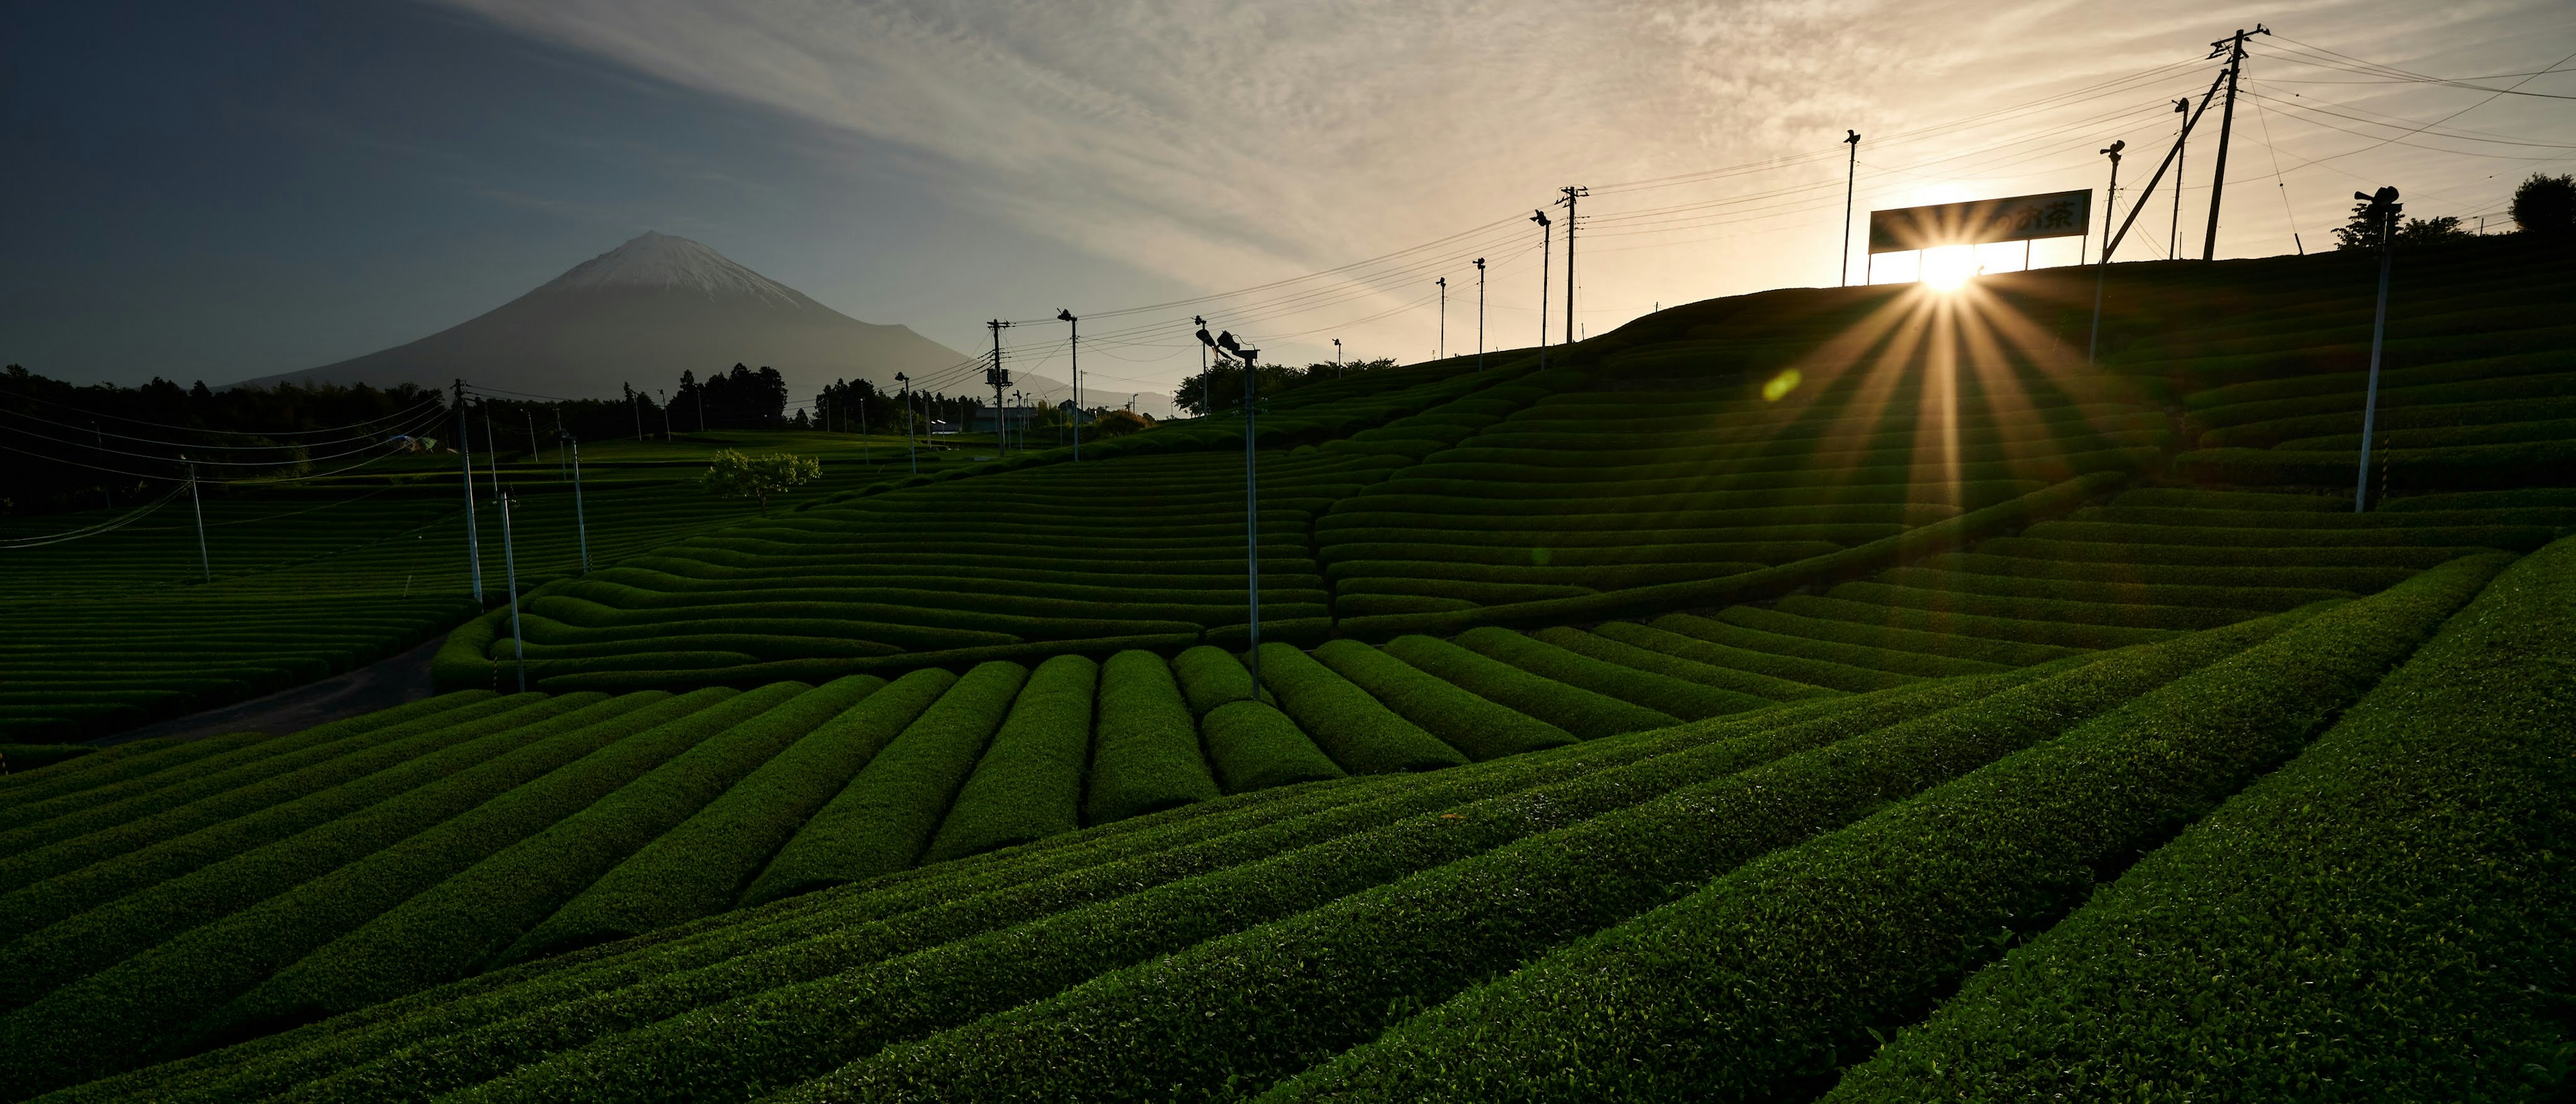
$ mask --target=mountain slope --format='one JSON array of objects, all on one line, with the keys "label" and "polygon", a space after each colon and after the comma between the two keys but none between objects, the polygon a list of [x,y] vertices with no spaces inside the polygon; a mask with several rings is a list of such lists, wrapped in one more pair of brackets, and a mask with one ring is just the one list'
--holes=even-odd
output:
[{"label": "mountain slope", "polygon": [[889,388],[898,371],[918,377],[952,367],[970,358],[899,325],[876,325],[852,319],[689,239],[648,232],[483,315],[408,344],[324,366],[242,382],[263,385],[286,381],[442,386],[454,379],[536,394],[583,398],[616,396],[623,382],[642,388],[672,388],[683,369],[705,375],[738,362],[776,367],[787,378],[793,398],[801,401],[835,378],[865,378]]}]

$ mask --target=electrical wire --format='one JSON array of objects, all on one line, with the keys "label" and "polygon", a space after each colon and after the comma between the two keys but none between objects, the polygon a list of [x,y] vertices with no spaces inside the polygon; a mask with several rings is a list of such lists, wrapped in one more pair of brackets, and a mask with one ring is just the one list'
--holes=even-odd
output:
[{"label": "electrical wire", "polygon": [[189,485],[181,482],[161,498],[131,511],[117,518],[78,529],[37,537],[13,538],[0,538],[0,550],[27,550],[102,535],[127,527],[156,511],[171,501]]}]

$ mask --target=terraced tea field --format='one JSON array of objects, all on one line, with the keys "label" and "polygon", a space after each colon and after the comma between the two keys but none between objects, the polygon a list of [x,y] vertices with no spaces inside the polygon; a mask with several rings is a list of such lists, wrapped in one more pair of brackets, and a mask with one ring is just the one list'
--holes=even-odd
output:
[{"label": "terraced tea field", "polygon": [[502,619],[474,616],[440,651],[441,697],[299,733],[123,745],[0,781],[0,1097],[59,1100],[1950,1099],[2181,1098],[2549,1099],[2566,1091],[2576,747],[2576,480],[2553,457],[2570,282],[2554,260],[2504,240],[2403,257],[2367,511],[2353,510],[2360,402],[2353,360],[2375,274],[2341,256],[2115,268],[2102,366],[2072,356],[2093,291],[2058,273],[1988,279],[1946,299],[1890,287],[1779,292],[1677,307],[1553,355],[1425,365],[1294,390],[1261,413],[1263,648],[1247,655],[1242,423],[1229,414],[1084,448],[851,479],[764,519],[636,510],[631,541],[583,578],[554,567],[525,605],[527,693]]}]

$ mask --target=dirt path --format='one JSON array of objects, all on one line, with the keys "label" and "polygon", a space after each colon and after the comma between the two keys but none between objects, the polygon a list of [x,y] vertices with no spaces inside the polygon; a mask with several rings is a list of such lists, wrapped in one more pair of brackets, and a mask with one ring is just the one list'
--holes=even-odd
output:
[{"label": "dirt path", "polygon": [[281,733],[297,731],[327,722],[427,698],[434,693],[430,664],[443,639],[442,635],[399,654],[336,676],[247,701],[137,728],[87,741],[102,746],[149,738],[175,736],[188,739],[242,731]]}]

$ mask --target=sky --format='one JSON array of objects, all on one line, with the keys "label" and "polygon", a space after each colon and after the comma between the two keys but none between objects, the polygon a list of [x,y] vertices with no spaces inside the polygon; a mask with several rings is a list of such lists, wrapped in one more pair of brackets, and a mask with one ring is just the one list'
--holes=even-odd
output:
[{"label": "sky", "polygon": [[[1868,209],[2104,186],[2106,144],[2126,140],[2121,210],[2164,155],[2181,120],[2170,101],[2211,87],[2210,41],[2260,21],[2232,129],[2218,256],[2325,249],[2357,190],[2400,186],[2411,214],[2501,218],[2516,181],[2576,164],[2576,8],[2549,0],[2268,4],[1748,0],[1727,3],[964,0],[233,0],[227,3],[12,4],[0,9],[0,360],[75,382],[230,381],[314,366],[412,340],[481,313],[648,229],[694,238],[859,320],[901,324],[969,353],[987,347],[986,319],[1013,319],[1010,357],[1025,370],[1063,374],[1062,307],[1084,317],[1083,368],[1097,390],[1165,391],[1199,366],[1192,317],[1245,335],[1275,360],[1429,356],[1453,353],[1475,349],[1480,255],[1487,346],[1530,345],[1540,328],[1540,206],[1555,220],[1546,307],[1552,341],[1564,326],[1563,186],[1578,186],[1576,335],[1604,332],[1657,306],[1776,287],[1837,283],[1848,169],[1862,226]],[[2221,112],[2212,107],[2185,154],[2180,237],[2198,255]],[[2174,216],[2160,189],[2117,259],[2163,258]],[[2033,247],[2035,264],[2074,263],[2084,246],[2062,239]],[[1910,254],[1877,258],[1877,279],[1912,279]],[[2012,245],[1980,258],[1998,270],[2023,263]]]}]

